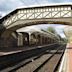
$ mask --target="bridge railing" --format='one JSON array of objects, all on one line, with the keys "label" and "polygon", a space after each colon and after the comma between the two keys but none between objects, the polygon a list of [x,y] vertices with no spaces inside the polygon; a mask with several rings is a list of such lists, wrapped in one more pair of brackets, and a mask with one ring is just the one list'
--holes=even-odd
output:
[{"label": "bridge railing", "polygon": [[21,20],[35,19],[48,18],[59,18],[72,17],[72,11],[70,6],[66,7],[68,6],[64,7],[47,7],[35,8],[31,8],[23,9],[25,8],[21,9],[18,9],[17,13],[16,13],[13,15],[12,15],[3,22],[4,26],[9,26],[7,25],[11,24],[16,21]]}]

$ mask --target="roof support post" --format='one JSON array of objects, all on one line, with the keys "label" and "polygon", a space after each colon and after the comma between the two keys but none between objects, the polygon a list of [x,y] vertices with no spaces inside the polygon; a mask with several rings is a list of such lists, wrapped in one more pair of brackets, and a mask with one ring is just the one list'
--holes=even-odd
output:
[{"label": "roof support post", "polygon": [[18,46],[23,46],[23,34],[22,33],[18,33]]}]

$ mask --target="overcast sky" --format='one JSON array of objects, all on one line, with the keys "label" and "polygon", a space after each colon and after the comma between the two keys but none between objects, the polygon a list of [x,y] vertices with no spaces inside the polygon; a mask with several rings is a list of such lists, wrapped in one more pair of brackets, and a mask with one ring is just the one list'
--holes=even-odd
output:
[{"label": "overcast sky", "polygon": [[18,7],[25,6],[29,7],[27,6],[36,5],[41,5],[45,4],[43,5],[50,4],[63,3],[68,3],[72,2],[72,0],[0,0],[0,14],[4,15],[9,12],[17,8]]},{"label": "overcast sky", "polygon": [[[26,6],[24,7],[28,7],[32,5],[46,5],[60,3],[72,3],[72,0],[0,0],[0,15],[4,16],[5,15],[15,9],[19,7]],[[55,26],[55,28],[58,32],[59,33],[64,37],[63,32],[62,32],[65,26],[57,25],[52,25],[54,28]],[[41,25],[43,26],[39,26],[37,27],[44,28],[48,27],[48,25]],[[35,25],[34,27],[36,27]],[[33,28],[33,27],[32,26],[32,28]]]}]

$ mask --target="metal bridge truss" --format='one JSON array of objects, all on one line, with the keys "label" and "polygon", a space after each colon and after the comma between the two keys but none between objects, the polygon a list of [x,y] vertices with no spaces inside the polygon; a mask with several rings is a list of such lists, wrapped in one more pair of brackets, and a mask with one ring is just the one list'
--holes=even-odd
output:
[{"label": "metal bridge truss", "polygon": [[37,8],[39,7],[33,8],[24,8],[18,9],[17,13],[16,13],[13,15],[12,15],[2,23],[6,26],[7,26],[16,21],[21,20],[35,19],[39,19],[50,18],[61,18],[68,17],[72,17],[72,11],[70,6],[63,6],[65,7],[62,6],[60,7],[41,7]]}]

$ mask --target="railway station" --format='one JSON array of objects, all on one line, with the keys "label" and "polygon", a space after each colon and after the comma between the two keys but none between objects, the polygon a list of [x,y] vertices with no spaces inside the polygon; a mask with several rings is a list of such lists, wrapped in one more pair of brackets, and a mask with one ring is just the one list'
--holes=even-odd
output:
[{"label": "railway station", "polygon": [[[22,8],[18,8],[8,14],[0,19],[0,71],[5,72],[37,72],[70,72],[72,71],[71,68],[68,67],[71,66],[71,55],[72,55],[70,51],[72,46],[70,48],[71,42],[71,35],[66,32],[64,32],[68,39],[68,42],[70,43],[64,43],[64,41],[63,40],[59,38],[59,36],[48,31],[39,31],[34,30],[26,32],[18,32],[17,30],[24,27],[36,25],[51,24],[60,24],[65,25],[72,26],[72,5],[70,4],[64,4],[59,5],[55,5],[41,6],[32,7]],[[68,36],[69,34],[70,36],[70,37]]]}]

